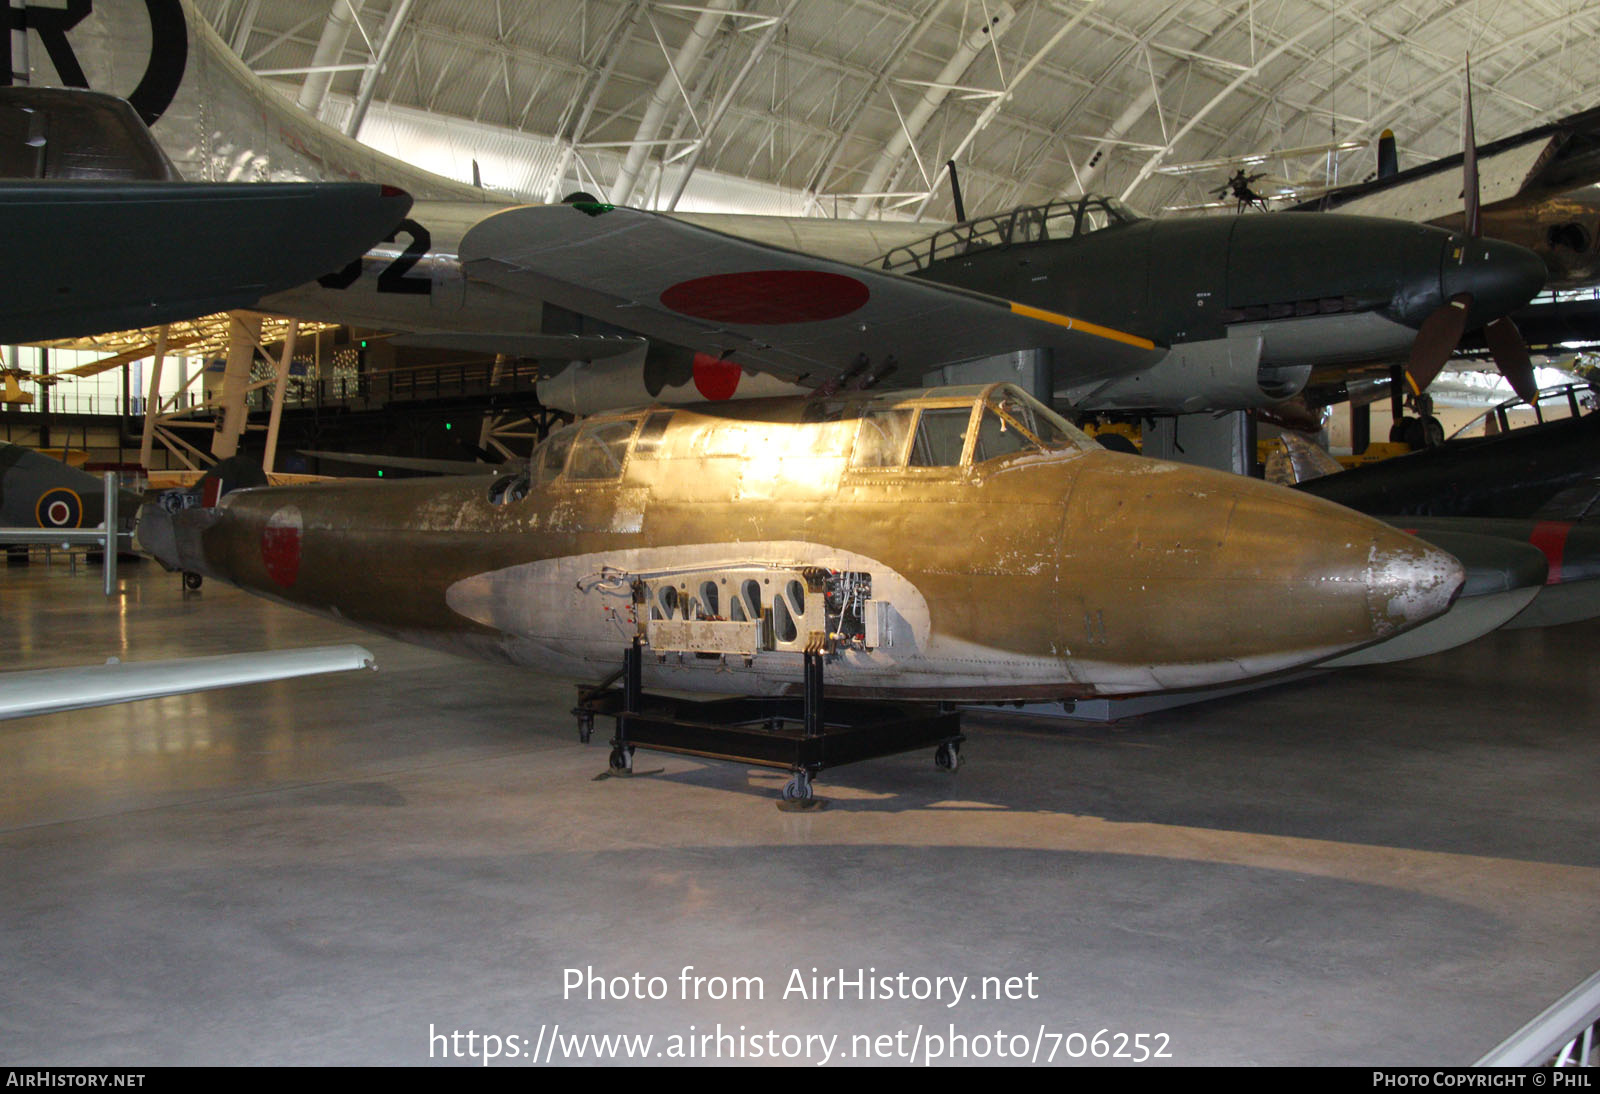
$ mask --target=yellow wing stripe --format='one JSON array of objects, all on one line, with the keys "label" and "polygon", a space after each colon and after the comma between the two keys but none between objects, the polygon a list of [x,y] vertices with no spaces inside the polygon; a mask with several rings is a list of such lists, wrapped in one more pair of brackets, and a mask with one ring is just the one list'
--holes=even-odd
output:
[{"label": "yellow wing stripe", "polygon": [[1154,349],[1155,345],[1152,341],[1139,336],[1080,320],[1061,314],[1012,302],[1009,307],[1016,314],[1144,349]]}]

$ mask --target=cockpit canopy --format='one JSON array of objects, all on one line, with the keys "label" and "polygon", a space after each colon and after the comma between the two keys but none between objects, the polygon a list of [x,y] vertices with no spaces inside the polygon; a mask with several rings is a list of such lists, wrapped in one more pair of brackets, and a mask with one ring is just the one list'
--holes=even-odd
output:
[{"label": "cockpit canopy", "polygon": [[680,409],[654,408],[596,416],[552,432],[534,451],[527,466],[501,472],[490,487],[490,499],[500,505],[522,499],[533,486],[597,484],[621,480],[630,463],[712,455],[757,461],[776,458],[841,462],[853,472],[923,474],[958,470],[1021,454],[1082,451],[1099,447],[1092,439],[1014,384],[997,383],[874,394],[849,393],[817,398],[762,399]]},{"label": "cockpit canopy", "polygon": [[1095,447],[1095,442],[1036,399],[1010,383],[933,389],[909,396],[902,392],[899,398],[880,398],[862,408],[849,463],[852,469],[907,469],[974,466],[1006,456],[1039,451],[1079,451]]},{"label": "cockpit canopy", "polygon": [[1116,198],[1097,194],[1040,205],[1020,207],[997,216],[964,222],[942,230],[918,242],[892,250],[875,261],[886,271],[908,273],[923,269],[931,263],[969,253],[974,250],[1065,239],[1144,219]]}]

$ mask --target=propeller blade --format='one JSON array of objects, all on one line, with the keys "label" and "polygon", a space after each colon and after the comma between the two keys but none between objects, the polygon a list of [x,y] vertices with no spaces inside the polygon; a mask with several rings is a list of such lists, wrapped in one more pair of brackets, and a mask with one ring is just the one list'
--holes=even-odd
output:
[{"label": "propeller blade", "polygon": [[1452,355],[1465,329],[1472,300],[1471,294],[1459,293],[1425,319],[1413,344],[1406,372],[1413,393],[1420,393],[1428,387]]},{"label": "propeller blade", "polygon": [[1536,402],[1538,391],[1529,352],[1518,329],[1509,317],[1502,317],[1486,325],[1484,331],[1492,356],[1500,372],[1511,385],[1519,397],[1530,403]]},{"label": "propeller blade", "polygon": [[1463,195],[1466,234],[1474,238],[1481,237],[1479,206],[1480,189],[1471,94],[1470,56],[1465,63],[1466,86],[1464,100],[1463,135]]}]

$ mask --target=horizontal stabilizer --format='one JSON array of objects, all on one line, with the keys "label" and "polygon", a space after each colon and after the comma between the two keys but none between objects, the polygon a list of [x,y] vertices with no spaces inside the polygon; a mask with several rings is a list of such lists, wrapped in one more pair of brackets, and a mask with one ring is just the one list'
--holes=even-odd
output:
[{"label": "horizontal stabilizer", "polygon": [[309,675],[376,667],[374,654],[360,645],[331,645],[292,650],[210,656],[124,664],[113,661],[100,665],[0,673],[0,720]]}]

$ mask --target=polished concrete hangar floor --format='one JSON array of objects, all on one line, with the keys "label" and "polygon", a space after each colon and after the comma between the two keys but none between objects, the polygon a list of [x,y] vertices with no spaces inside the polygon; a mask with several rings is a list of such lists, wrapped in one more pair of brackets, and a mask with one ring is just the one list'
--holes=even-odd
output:
[{"label": "polished concrete hangar floor", "polygon": [[[970,1055],[1003,1047],[1067,1061],[1103,1029],[1187,1063],[1468,1063],[1600,965],[1600,734],[1595,730],[1597,625],[1496,634],[1456,653],[1392,668],[1352,671],[1108,727],[1075,727],[973,714],[963,770],[950,777],[919,753],[825,773],[818,786],[833,805],[810,815],[776,810],[777,774],[678,757],[648,757],[659,777],[597,781],[607,750],[576,743],[569,684],[367,638],[381,669],[0,723],[0,1064],[428,1062],[430,1032],[526,1037],[652,1033],[651,1057],[690,1032],[834,1036],[834,1062],[867,1033],[875,1046],[931,1049],[954,1029]],[[97,572],[57,564],[0,571],[0,644],[13,668],[350,641],[352,632],[213,584],[193,595],[151,566],[129,567],[120,599],[102,599]],[[815,967],[819,975],[922,976],[1032,977],[1033,998],[906,1001],[783,995]],[[564,997],[565,969],[660,978],[661,1001]],[[694,975],[761,978],[762,1001],[684,1001],[682,967]],[[761,1041],[821,1058],[824,1041]]]}]

